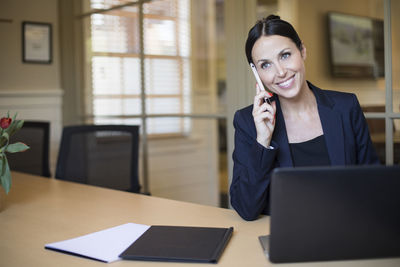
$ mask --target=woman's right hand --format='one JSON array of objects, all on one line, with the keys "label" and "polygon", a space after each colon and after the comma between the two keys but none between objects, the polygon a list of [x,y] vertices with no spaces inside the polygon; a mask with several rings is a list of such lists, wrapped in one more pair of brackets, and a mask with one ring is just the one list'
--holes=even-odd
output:
[{"label": "woman's right hand", "polygon": [[271,145],[270,144],[275,126],[276,102],[274,101],[270,104],[266,101],[263,100],[272,96],[270,93],[264,90],[261,90],[257,83],[256,88],[257,92],[255,98],[254,97],[253,109],[252,113],[256,129],[257,135],[257,142],[267,148]]}]

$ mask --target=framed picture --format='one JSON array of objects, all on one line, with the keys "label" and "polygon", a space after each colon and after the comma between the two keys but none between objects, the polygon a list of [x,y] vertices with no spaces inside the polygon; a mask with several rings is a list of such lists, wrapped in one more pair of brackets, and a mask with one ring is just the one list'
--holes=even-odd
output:
[{"label": "framed picture", "polygon": [[383,21],[366,17],[352,15],[333,12],[328,14],[329,28],[329,37],[332,71],[333,77],[366,78],[375,78],[384,77],[384,49],[383,26]]},{"label": "framed picture", "polygon": [[24,63],[33,63],[50,64],[52,61],[52,25],[49,23],[32,22],[24,21],[22,24],[22,59]]}]

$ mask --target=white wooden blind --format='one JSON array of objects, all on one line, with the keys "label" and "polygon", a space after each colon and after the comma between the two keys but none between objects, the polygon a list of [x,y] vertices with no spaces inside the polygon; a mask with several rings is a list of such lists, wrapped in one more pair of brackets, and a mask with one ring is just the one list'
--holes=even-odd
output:
[{"label": "white wooden blind", "polygon": [[[126,119],[119,119],[101,118],[101,116],[136,116],[141,115],[141,96],[139,36],[139,8],[135,5],[104,13],[91,15],[90,20],[89,40],[91,44],[88,48],[88,57],[90,69],[86,76],[91,82],[90,100],[85,102],[92,105],[89,109],[95,117],[95,123],[131,123],[140,124],[140,119],[136,118]],[[190,113],[191,109],[190,56],[190,9],[189,0],[154,0],[143,5],[144,49],[145,58],[144,63],[145,77],[146,114],[151,115],[176,114]],[[148,134],[184,134],[190,130],[190,120],[186,118],[161,117],[148,118],[147,129]],[[91,9],[107,9],[130,1],[106,0],[91,0]]]}]

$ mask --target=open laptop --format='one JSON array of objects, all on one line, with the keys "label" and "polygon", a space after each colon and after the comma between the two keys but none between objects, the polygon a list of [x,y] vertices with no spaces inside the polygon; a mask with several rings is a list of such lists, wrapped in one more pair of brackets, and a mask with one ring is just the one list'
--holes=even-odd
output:
[{"label": "open laptop", "polygon": [[389,257],[400,257],[400,166],[344,166],[342,167],[321,167],[277,168],[272,175],[270,198],[271,210],[270,235],[259,237],[261,243],[272,263],[338,260]]}]

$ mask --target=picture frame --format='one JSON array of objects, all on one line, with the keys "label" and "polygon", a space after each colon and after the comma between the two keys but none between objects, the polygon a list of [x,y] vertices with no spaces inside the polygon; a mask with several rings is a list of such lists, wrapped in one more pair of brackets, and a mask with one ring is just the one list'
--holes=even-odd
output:
[{"label": "picture frame", "polygon": [[52,64],[52,26],[50,23],[23,21],[22,24],[22,62],[26,63]]},{"label": "picture frame", "polygon": [[330,52],[331,72],[334,78],[371,78],[375,79],[384,77],[384,47],[383,24],[382,20],[366,17],[335,12],[328,12],[328,27]]}]

